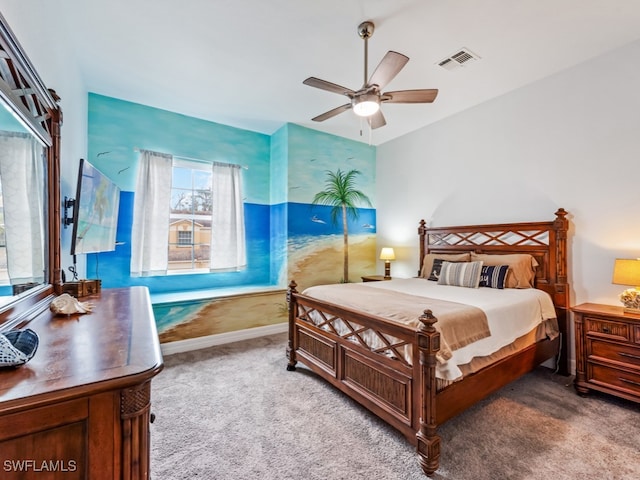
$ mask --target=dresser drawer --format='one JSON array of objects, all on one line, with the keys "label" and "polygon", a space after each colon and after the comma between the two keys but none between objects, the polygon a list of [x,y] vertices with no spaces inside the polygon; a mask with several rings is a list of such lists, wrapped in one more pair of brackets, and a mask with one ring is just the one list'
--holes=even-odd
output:
[{"label": "dresser drawer", "polygon": [[615,344],[599,340],[592,339],[588,341],[587,353],[590,359],[596,357],[624,364],[630,366],[640,368],[640,348],[630,345],[625,345]]},{"label": "dresser drawer", "polygon": [[632,373],[601,365],[594,364],[590,364],[588,368],[588,381],[607,387],[613,388],[635,395],[640,395],[640,374]]},{"label": "dresser drawer", "polygon": [[633,341],[631,337],[630,327],[628,324],[591,317],[587,317],[584,319],[585,333],[590,334],[595,334],[605,336],[612,339],[627,341]]}]

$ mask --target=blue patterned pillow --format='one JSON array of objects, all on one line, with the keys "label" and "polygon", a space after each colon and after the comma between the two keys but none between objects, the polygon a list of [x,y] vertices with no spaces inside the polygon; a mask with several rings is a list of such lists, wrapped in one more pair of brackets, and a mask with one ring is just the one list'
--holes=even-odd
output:
[{"label": "blue patterned pillow", "polygon": [[479,285],[481,287],[487,287],[501,289],[505,289],[505,283],[508,270],[508,265],[501,265],[499,266],[483,266],[481,270]]},{"label": "blue patterned pillow", "polygon": [[438,280],[438,285],[449,285],[473,288],[478,288],[480,277],[483,261],[468,262],[456,262],[458,263],[443,261]]}]

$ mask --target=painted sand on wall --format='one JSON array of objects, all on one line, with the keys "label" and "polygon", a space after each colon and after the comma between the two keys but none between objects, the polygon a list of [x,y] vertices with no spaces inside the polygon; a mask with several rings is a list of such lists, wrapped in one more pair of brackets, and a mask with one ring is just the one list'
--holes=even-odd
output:
[{"label": "painted sand on wall", "polygon": [[[289,242],[288,271],[289,280],[295,280],[298,285],[297,289],[301,292],[306,288],[313,285],[341,283],[343,274],[343,238],[341,234],[317,237],[297,237]],[[361,282],[361,276],[374,274],[376,267],[375,262],[376,240],[375,234],[361,234],[357,235],[349,235],[349,282]]]},{"label": "painted sand on wall", "polygon": [[[199,304],[156,306],[160,343],[166,343],[191,338],[211,335],[285,322],[288,321],[285,290],[275,292],[248,294],[222,298]],[[320,237],[299,238],[289,244],[289,278],[297,281],[299,292],[309,286],[314,285],[341,282],[343,262],[342,236],[333,235]],[[362,234],[349,236],[349,263],[350,281],[355,282],[361,281],[360,277],[375,272],[375,235]],[[159,309],[167,309],[162,315]]]},{"label": "painted sand on wall", "polygon": [[185,316],[179,323],[165,327],[159,331],[160,343],[166,343],[191,338],[223,333],[285,322],[287,321],[286,296],[284,291],[241,295],[212,300],[204,304],[189,316]]}]

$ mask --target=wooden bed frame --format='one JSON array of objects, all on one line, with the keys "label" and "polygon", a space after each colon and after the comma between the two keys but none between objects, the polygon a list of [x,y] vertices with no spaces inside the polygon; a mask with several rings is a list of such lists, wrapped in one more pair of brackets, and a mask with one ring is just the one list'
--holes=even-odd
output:
[{"label": "wooden bed frame", "polygon": [[[421,328],[415,329],[377,317],[305,296],[297,292],[295,280],[290,283],[287,295],[289,306],[289,338],[287,348],[288,370],[295,370],[296,362],[300,362],[404,434],[416,447],[422,469],[429,476],[439,468],[440,440],[436,430],[439,425],[557,354],[559,374],[568,375],[568,334],[569,286],[567,282],[567,211],[558,209],[555,221],[429,228],[422,220],[418,230],[420,238],[420,271],[426,253],[450,253],[469,252],[498,254],[529,253],[538,260],[535,287],[549,293],[555,305],[561,335],[553,340],[546,339],[443,388],[439,388],[435,375],[436,355],[440,347],[440,335],[434,327],[437,318],[428,309],[419,317]],[[360,334],[369,330],[386,345],[382,348],[371,349]],[[340,336],[332,325],[336,320],[342,321],[350,331]],[[399,350],[408,345],[412,350],[412,365],[405,361]],[[312,312],[323,319],[317,327],[308,318]]]}]

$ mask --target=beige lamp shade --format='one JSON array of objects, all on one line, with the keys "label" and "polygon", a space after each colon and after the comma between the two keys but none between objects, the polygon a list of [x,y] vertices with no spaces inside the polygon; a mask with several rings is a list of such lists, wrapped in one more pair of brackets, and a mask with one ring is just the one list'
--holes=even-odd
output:
[{"label": "beige lamp shade", "polygon": [[395,254],[393,248],[389,247],[385,247],[381,249],[380,258],[382,260],[395,260]]},{"label": "beige lamp shade", "polygon": [[612,283],[614,284],[640,287],[640,259],[615,259]]}]

